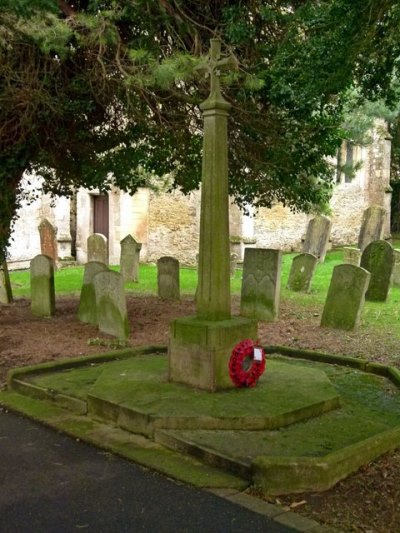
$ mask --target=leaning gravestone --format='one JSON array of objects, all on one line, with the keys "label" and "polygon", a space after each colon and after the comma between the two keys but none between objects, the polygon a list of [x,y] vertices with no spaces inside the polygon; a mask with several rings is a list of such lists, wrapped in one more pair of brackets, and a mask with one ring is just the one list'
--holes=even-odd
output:
[{"label": "leaning gravestone", "polygon": [[400,250],[396,249],[394,249],[394,263],[392,277],[392,285],[395,287],[400,287]]},{"label": "leaning gravestone", "polygon": [[138,282],[139,262],[139,257],[142,244],[137,242],[131,235],[127,235],[120,243],[121,247],[120,264],[120,272],[123,277],[125,282]]},{"label": "leaning gravestone", "polygon": [[309,292],[313,275],[318,261],[317,257],[311,254],[303,253],[293,258],[292,264],[289,276],[287,288],[290,290],[298,292]]},{"label": "leaning gravestone", "polygon": [[87,254],[88,262],[92,262],[94,261],[102,263],[108,265],[108,242],[107,238],[103,235],[99,233],[94,233],[89,236],[87,240]]},{"label": "leaning gravestone", "polygon": [[175,258],[167,256],[160,258],[157,262],[157,271],[158,293],[158,297],[166,299],[178,299],[179,301],[180,295],[179,270],[179,261]]},{"label": "leaning gravestone", "polygon": [[361,255],[361,251],[359,248],[351,247],[343,247],[343,263],[348,264],[352,264],[356,266],[360,266]]},{"label": "leaning gravestone", "polygon": [[108,270],[107,266],[103,263],[93,261],[86,264],[85,267],[83,282],[80,295],[80,299],[78,311],[78,318],[81,322],[97,325],[96,297],[94,284],[93,280],[94,276],[100,272],[106,271]]},{"label": "leaning gravestone", "polygon": [[368,271],[371,275],[369,286],[365,297],[367,301],[386,301],[389,291],[395,258],[393,248],[387,241],[381,240],[377,240],[369,244],[365,249],[361,258],[361,266]]},{"label": "leaning gravestone", "polygon": [[309,221],[305,239],[303,245],[303,253],[307,253],[316,256],[321,263],[324,261],[328,245],[332,224],[331,220],[324,216],[319,215]]},{"label": "leaning gravestone", "polygon": [[54,265],[53,261],[50,257],[43,255],[38,255],[33,258],[30,264],[31,286],[31,313],[38,316],[48,317],[53,316],[55,312],[55,296],[54,273]]},{"label": "leaning gravestone", "polygon": [[98,327],[104,333],[112,335],[120,339],[126,339],[129,335],[129,326],[127,312],[126,300],[124,290],[124,282],[122,277],[118,272],[107,270],[96,274],[93,278],[96,298],[96,311]]},{"label": "leaning gravestone", "polygon": [[267,321],[274,321],[278,315],[279,307],[282,254],[281,250],[268,249],[246,248],[244,257],[240,312],[242,316]]},{"label": "leaning gravestone", "polygon": [[332,276],[321,320],[321,326],[347,330],[351,330],[358,326],[365,299],[365,294],[367,290],[370,277],[370,273],[366,270],[358,266],[346,264],[342,264],[334,267]]},{"label": "leaning gravestone", "polygon": [[54,268],[57,269],[58,255],[57,230],[47,219],[43,219],[40,223],[38,229],[39,229],[41,250],[41,254],[51,258],[53,260]]},{"label": "leaning gravestone", "polygon": [[374,241],[381,240],[383,236],[384,226],[386,211],[383,207],[375,206],[371,206],[364,211],[358,242],[358,247],[362,253],[368,244]]},{"label": "leaning gravestone", "polygon": [[11,285],[8,271],[7,262],[5,261],[0,264],[0,303],[5,304],[10,304],[13,300]]}]

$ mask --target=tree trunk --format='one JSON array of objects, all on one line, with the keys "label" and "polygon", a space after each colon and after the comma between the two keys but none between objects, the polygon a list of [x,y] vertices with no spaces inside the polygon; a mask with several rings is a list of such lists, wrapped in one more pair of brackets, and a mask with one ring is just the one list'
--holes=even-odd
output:
[{"label": "tree trunk", "polygon": [[18,169],[11,177],[6,170],[8,165],[4,165],[2,169],[0,166],[0,189],[1,193],[0,202],[0,264],[7,259],[7,248],[11,234],[11,225],[16,216],[16,213],[19,206],[18,197],[20,183],[24,170]]}]

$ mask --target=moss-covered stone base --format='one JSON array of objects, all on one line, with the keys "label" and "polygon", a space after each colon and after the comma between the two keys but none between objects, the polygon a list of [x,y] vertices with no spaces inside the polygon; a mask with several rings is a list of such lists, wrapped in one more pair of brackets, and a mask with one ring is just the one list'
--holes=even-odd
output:
[{"label": "moss-covered stone base", "polygon": [[252,482],[271,495],[326,489],[380,455],[400,446],[400,373],[398,369],[360,359],[340,357],[321,353],[277,347],[264,347],[268,353],[266,370],[255,388],[225,390],[212,392],[168,381],[168,363],[161,347],[126,350],[109,354],[34,366],[10,371],[8,379],[9,390],[0,394],[0,404],[17,410],[45,423],[177,478],[201,486],[240,486]]},{"label": "moss-covered stone base", "polygon": [[184,383],[202,389],[213,391],[228,389],[234,387],[228,372],[228,364],[234,346],[239,342],[248,338],[256,340],[257,334],[257,321],[241,317],[234,317],[229,320],[215,321],[201,320],[195,317],[185,317],[173,321],[171,325],[169,348],[169,379],[175,382]]}]

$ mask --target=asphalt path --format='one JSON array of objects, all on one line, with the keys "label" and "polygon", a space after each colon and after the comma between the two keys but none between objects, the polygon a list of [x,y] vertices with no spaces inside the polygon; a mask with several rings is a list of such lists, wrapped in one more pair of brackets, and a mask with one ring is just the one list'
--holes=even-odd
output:
[{"label": "asphalt path", "polygon": [[250,532],[287,533],[293,531],[270,520],[263,516],[204,491],[180,484],[147,469],[59,433],[20,416],[2,411],[0,415],[0,533],[46,533],[83,532],[108,533],[133,532],[182,533],[213,532],[245,533]]}]

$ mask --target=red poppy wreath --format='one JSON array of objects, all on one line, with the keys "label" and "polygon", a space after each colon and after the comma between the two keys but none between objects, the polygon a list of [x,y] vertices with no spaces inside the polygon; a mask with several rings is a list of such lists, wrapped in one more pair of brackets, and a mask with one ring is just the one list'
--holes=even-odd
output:
[{"label": "red poppy wreath", "polygon": [[233,350],[229,362],[229,374],[234,384],[238,387],[254,387],[265,369],[265,354],[262,347],[254,344],[254,342],[250,339],[246,339],[237,344]]}]

